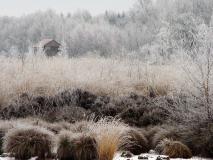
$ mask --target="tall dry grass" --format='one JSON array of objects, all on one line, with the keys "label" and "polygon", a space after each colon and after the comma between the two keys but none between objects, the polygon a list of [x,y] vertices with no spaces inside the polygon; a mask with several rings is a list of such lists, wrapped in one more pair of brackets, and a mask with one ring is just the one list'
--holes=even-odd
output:
[{"label": "tall dry grass", "polygon": [[128,128],[128,126],[126,124],[122,123],[118,120],[114,119],[110,119],[104,118],[93,124],[90,128],[91,132],[95,134],[98,146],[98,150],[99,160],[113,160],[114,157],[119,148],[120,137],[122,133],[124,133]]},{"label": "tall dry grass", "polygon": [[70,59],[63,57],[56,57],[52,58],[42,57],[27,57],[23,64],[21,59],[0,57],[0,98],[0,104],[4,105],[5,104],[18,95],[23,93],[52,95],[55,94],[61,90],[79,88],[88,90],[100,94],[108,94],[116,96],[127,94],[131,92],[135,92],[141,94],[149,94],[150,90],[156,92],[156,94],[163,95],[171,93],[175,90],[180,88],[184,83],[181,84],[183,78],[182,73],[180,70],[180,66],[174,64],[170,65],[149,65],[138,59],[120,58],[110,58],[90,57],[74,58]]}]

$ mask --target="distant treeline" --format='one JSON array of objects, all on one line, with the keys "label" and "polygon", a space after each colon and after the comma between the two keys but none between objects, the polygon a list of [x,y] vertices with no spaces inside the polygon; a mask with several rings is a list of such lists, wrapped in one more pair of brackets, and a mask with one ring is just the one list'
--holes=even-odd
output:
[{"label": "distant treeline", "polygon": [[61,52],[70,56],[80,56],[91,52],[103,56],[108,56],[116,54],[135,53],[143,55],[150,54],[158,54],[162,56],[169,57],[177,52],[177,50],[191,51],[200,47],[207,41],[213,40],[212,36],[213,16],[213,0],[158,0],[154,1],[146,0],[138,0],[129,12],[121,13],[106,12],[103,15],[93,16],[87,11],[83,11],[73,14],[57,14],[51,10],[44,12],[40,12],[16,18],[14,17],[0,17],[0,53],[9,56],[20,54],[25,54],[30,52],[33,45],[42,39],[47,38],[57,39],[62,45]]}]

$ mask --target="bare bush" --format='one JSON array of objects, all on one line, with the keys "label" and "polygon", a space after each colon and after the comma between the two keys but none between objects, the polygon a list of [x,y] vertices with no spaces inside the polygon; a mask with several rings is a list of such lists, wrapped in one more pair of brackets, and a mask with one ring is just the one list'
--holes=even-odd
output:
[{"label": "bare bush", "polygon": [[[193,89],[187,91],[194,97],[198,104],[199,102],[202,108],[203,107],[206,113],[206,118],[208,119],[212,119],[213,117],[212,109],[213,110],[212,106],[213,102],[213,82],[212,84],[213,76],[213,57],[212,42],[210,41],[206,41],[208,42],[203,42],[202,46],[195,50],[193,56],[189,56],[187,57],[189,65],[185,65],[183,68],[186,73],[189,82],[188,85],[190,85]],[[208,37],[202,36],[206,37],[204,39]]]}]

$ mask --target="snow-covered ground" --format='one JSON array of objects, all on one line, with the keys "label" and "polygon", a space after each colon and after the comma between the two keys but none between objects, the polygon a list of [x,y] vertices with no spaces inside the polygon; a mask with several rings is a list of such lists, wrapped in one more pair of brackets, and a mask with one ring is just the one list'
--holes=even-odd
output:
[{"label": "snow-covered ground", "polygon": [[[138,158],[139,156],[134,156],[130,158],[124,158],[119,155],[121,154],[117,154],[113,160],[128,160],[126,159],[131,160],[157,160],[158,156],[159,157],[163,158],[160,160],[170,160],[166,158],[168,157],[166,156],[162,156],[151,154],[141,154],[140,156],[143,157],[148,157],[148,159],[142,159],[142,158],[140,159]],[[211,160],[213,159],[208,159],[196,157],[189,159],[192,160]],[[1,158],[0,156],[0,160],[15,160],[14,158],[10,158],[6,157],[2,158],[4,157]],[[172,160],[184,160],[182,159],[169,159]],[[29,159],[32,160],[36,160],[36,158],[31,158],[33,159]]]},{"label": "snow-covered ground", "polygon": [[[141,154],[140,156],[143,157],[148,157],[148,159],[143,158],[145,159],[140,158],[142,159],[137,158],[140,157],[138,156],[134,156],[130,158],[124,158],[119,155],[121,154],[117,154],[117,156],[115,156],[114,160],[128,160],[126,159],[133,160],[155,160],[159,157],[163,158],[160,160],[167,160],[167,156],[162,156],[151,154]],[[193,157],[195,158],[191,158],[191,160],[212,160],[210,159],[196,157]],[[172,160],[184,160],[179,158],[177,159],[169,159]]]}]

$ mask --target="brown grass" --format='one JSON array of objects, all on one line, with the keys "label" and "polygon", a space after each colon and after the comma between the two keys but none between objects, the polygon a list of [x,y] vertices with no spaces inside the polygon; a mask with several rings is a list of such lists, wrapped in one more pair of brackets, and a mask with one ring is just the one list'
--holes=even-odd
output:
[{"label": "brown grass", "polygon": [[98,141],[98,146],[99,160],[113,160],[113,159],[115,155],[115,154],[118,150],[119,139],[118,139],[117,135],[113,134],[107,134],[102,136],[101,136],[99,140]]},{"label": "brown grass", "polygon": [[1,80],[0,89],[0,105],[4,105],[8,103],[14,98],[23,93],[29,93],[33,95],[45,95],[49,96],[57,94],[58,92],[69,88],[73,89],[78,88],[94,92],[96,94],[106,94],[118,96],[128,94],[131,92],[135,92],[141,94],[148,94],[151,87],[157,95],[163,95],[171,93],[178,85],[179,89],[183,83],[181,84],[180,78],[182,73],[178,70],[178,65],[165,65],[158,66],[146,64],[137,59],[120,59],[93,57],[74,58],[70,59],[62,57],[47,58],[43,57],[30,57],[25,60],[24,66],[22,66],[21,60],[14,58],[9,58],[1,57],[0,68],[3,68],[0,73]]},{"label": "brown grass", "polygon": [[119,142],[120,137],[123,132],[128,129],[128,126],[122,123],[118,120],[114,119],[108,119],[104,118],[106,119],[102,119],[92,125],[91,128],[90,127],[92,133],[94,133],[97,141],[98,147],[99,160],[113,160],[113,159],[115,155],[118,150]]}]

